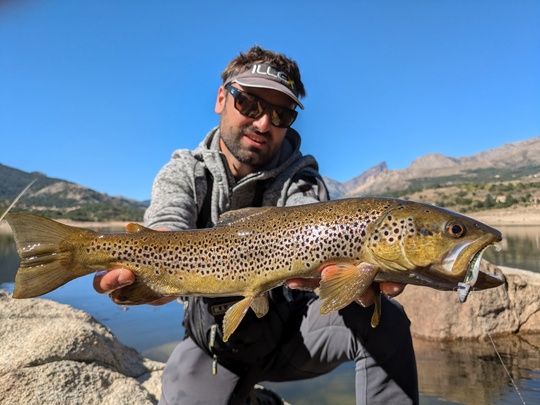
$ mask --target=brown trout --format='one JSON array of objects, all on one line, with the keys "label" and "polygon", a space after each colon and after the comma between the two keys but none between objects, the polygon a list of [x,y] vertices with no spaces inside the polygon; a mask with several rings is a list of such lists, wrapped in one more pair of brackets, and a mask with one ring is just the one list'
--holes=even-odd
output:
[{"label": "brown trout", "polygon": [[[16,276],[14,298],[36,297],[51,291],[74,279],[100,270],[122,267],[130,269],[137,276],[134,285],[123,288],[122,304],[141,304],[163,296],[244,296],[226,312],[223,323],[225,342],[230,337],[250,307],[261,318],[268,310],[267,291],[293,278],[320,278],[319,296],[323,301],[321,313],[336,311],[352,303],[374,282],[393,282],[422,285],[444,290],[466,288],[465,299],[469,288],[480,289],[495,287],[503,283],[504,277],[479,272],[480,259],[485,248],[502,240],[500,232],[473,219],[438,207],[415,202],[384,198],[354,198],[292,207],[249,208],[225,213],[215,228],[172,232],[155,231],[134,223],[127,224],[127,233],[102,234],[86,229],[68,226],[36,215],[19,213],[8,214],[6,218],[13,231],[21,263]],[[377,307],[373,319],[374,327],[378,322]]]}]

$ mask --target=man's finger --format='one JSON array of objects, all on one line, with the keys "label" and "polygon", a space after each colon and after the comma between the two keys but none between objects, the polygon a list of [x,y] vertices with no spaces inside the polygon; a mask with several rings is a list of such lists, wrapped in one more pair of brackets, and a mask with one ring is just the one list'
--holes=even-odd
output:
[{"label": "man's finger", "polygon": [[134,273],[127,269],[119,268],[121,269],[114,269],[109,271],[96,273],[93,282],[94,289],[101,294],[108,294],[117,289],[133,283],[135,281],[135,277]]},{"label": "man's finger", "polygon": [[406,285],[404,284],[389,282],[384,282],[386,283],[381,283],[379,286],[382,293],[386,296],[390,298],[395,297],[403,292],[404,289]]},{"label": "man's finger", "polygon": [[299,278],[294,278],[296,279],[292,279],[286,280],[286,283],[289,288],[301,290],[306,291],[312,291],[319,287],[320,279],[318,278],[311,278],[307,279]]}]

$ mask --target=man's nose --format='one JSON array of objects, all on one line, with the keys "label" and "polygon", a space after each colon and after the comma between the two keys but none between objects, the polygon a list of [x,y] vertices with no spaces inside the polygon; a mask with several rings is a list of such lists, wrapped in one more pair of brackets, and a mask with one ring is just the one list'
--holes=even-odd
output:
[{"label": "man's nose", "polygon": [[253,123],[253,124],[259,132],[265,133],[269,131],[271,126],[271,119],[270,117],[271,111],[266,110],[261,117],[257,118]]}]

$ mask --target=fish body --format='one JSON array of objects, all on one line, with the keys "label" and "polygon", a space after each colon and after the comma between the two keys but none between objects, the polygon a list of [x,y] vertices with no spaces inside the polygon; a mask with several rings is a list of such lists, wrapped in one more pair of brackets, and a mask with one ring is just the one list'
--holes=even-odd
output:
[{"label": "fish body", "polygon": [[[422,285],[444,290],[453,290],[475,269],[474,289],[493,288],[503,283],[504,278],[478,272],[478,265],[483,249],[502,240],[500,232],[471,218],[427,204],[388,198],[353,198],[299,206],[250,208],[225,213],[215,228],[172,232],[160,232],[132,223],[127,226],[127,234],[101,234],[90,230],[68,226],[36,215],[19,213],[7,214],[6,219],[12,228],[21,262],[15,281],[14,298],[27,298],[42,295],[57,288],[75,278],[101,270],[122,267],[130,269],[137,276],[134,284],[124,288],[121,303],[130,304],[144,303],[164,295],[185,296],[241,296],[245,297],[229,309],[224,318],[224,340],[228,339],[250,307],[261,317],[268,311],[267,291],[293,278],[317,278],[322,276],[319,293],[323,303],[320,312],[327,313],[340,309],[354,301],[374,282],[393,282]],[[375,313],[374,323],[379,322]]]}]

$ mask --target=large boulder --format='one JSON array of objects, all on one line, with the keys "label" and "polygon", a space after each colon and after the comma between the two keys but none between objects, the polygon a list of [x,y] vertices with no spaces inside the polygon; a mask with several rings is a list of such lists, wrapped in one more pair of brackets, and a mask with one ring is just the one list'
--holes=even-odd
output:
[{"label": "large boulder", "polygon": [[483,260],[481,270],[492,273],[502,271],[506,279],[505,284],[496,288],[480,291],[471,292],[466,302],[461,303],[456,292],[440,291],[429,288],[410,285],[406,287],[404,292],[396,298],[403,305],[411,321],[411,330],[414,337],[429,340],[479,339],[488,336],[502,336],[519,333],[540,333],[540,302],[539,298],[540,282],[540,273],[504,267],[497,268]]},{"label": "large boulder", "polygon": [[164,364],[143,358],[137,351],[120,343],[109,330],[86,313],[66,305],[43,299],[14,300],[9,293],[0,290],[0,366],[0,404],[41,404],[52,403],[79,404],[117,404],[128,403],[149,404],[156,403],[160,393],[159,380]]}]

